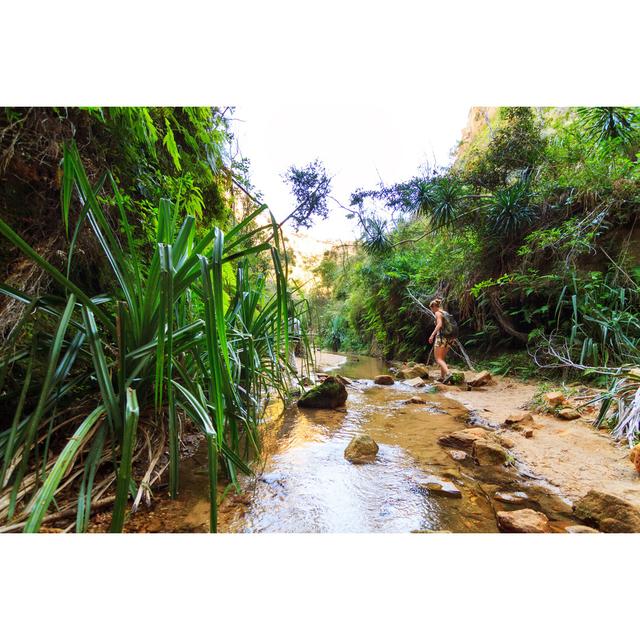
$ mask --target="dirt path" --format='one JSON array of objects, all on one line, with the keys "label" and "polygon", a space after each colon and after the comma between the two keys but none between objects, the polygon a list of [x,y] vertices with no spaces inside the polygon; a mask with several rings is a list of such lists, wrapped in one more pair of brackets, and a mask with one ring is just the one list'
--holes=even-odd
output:
[{"label": "dirt path", "polygon": [[[534,414],[534,422],[541,428],[535,429],[533,438],[527,438],[513,431],[514,451],[517,458],[529,467],[532,472],[541,476],[559,489],[566,498],[573,501],[583,496],[592,488],[616,495],[640,506],[640,478],[629,459],[629,448],[612,441],[607,432],[597,430],[584,418],[572,421],[564,421],[548,415]],[[521,410],[533,397],[537,389],[535,385],[519,382],[508,378],[494,377],[495,384],[470,391],[452,389],[444,394],[459,401],[493,424],[501,424],[511,414]]]}]

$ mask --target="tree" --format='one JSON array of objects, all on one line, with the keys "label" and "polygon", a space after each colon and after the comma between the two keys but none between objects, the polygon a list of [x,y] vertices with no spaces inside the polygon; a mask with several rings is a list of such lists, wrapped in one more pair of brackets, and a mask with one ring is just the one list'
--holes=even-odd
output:
[{"label": "tree", "polygon": [[285,182],[289,184],[291,191],[297,202],[297,206],[285,220],[292,219],[295,229],[310,228],[313,224],[313,217],[324,220],[328,217],[329,211],[327,205],[327,199],[331,190],[331,182],[332,178],[327,175],[325,167],[320,160],[316,159],[305,166],[300,168],[292,165],[283,176]]}]

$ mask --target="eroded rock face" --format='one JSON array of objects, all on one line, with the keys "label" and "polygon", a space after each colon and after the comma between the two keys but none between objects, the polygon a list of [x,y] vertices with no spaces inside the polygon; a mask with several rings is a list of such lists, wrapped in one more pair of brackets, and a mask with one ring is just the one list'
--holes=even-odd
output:
[{"label": "eroded rock face", "polygon": [[479,387],[484,386],[490,383],[493,380],[489,371],[483,370],[468,382],[469,386],[474,387]]},{"label": "eroded rock face", "polygon": [[394,380],[392,376],[390,375],[382,374],[384,375],[379,375],[374,378],[374,382],[375,384],[384,385],[392,385],[394,384]]},{"label": "eroded rock face", "polygon": [[535,511],[531,509],[521,509],[513,511],[501,511],[496,513],[498,526],[501,532],[516,533],[545,533],[550,532],[549,522],[547,517],[543,513]]},{"label": "eroded rock face", "polygon": [[354,436],[347,446],[344,452],[344,457],[351,462],[355,464],[360,464],[374,461],[379,448],[376,442],[368,434],[359,434]]},{"label": "eroded rock face", "polygon": [[321,408],[332,409],[344,405],[348,396],[348,392],[343,384],[333,376],[328,376],[321,384],[317,385],[302,395],[302,396],[297,402],[298,407],[305,408]]},{"label": "eroded rock face", "polygon": [[503,447],[496,443],[485,439],[477,439],[473,444],[472,451],[474,459],[480,466],[503,465],[507,463],[509,457],[507,452]]},{"label": "eroded rock face", "polygon": [[438,439],[438,443],[442,446],[462,450],[468,453],[472,452],[472,448],[475,441],[488,438],[491,435],[489,431],[480,427],[474,427],[461,430],[442,436]]},{"label": "eroded rock face", "polygon": [[640,532],[640,510],[629,502],[619,497],[596,490],[591,490],[585,496],[575,503],[573,508],[576,516],[589,524],[595,525],[599,530],[605,532],[628,533]]},{"label": "eroded rock face", "polygon": [[460,461],[460,462],[465,460],[468,458],[468,454],[462,450],[452,449],[447,452],[452,459],[456,461]]},{"label": "eroded rock face", "polygon": [[409,363],[410,366],[408,366],[399,370],[396,375],[397,379],[401,380],[412,379],[417,377],[425,379],[429,379],[429,372],[428,368],[424,365],[420,364]]}]

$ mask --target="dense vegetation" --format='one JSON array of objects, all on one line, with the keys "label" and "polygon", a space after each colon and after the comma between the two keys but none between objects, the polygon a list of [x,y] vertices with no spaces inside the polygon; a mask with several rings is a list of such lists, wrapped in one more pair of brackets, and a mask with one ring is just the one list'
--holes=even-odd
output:
[{"label": "dense vegetation", "polygon": [[425,360],[431,350],[426,341],[431,321],[415,302],[439,296],[460,320],[463,343],[500,373],[527,373],[541,365],[581,371],[601,383],[621,367],[637,366],[640,356],[640,233],[637,224],[640,202],[640,109],[612,107],[566,109],[499,108],[457,151],[455,162],[447,169],[430,168],[402,183],[353,192],[350,205],[363,233],[357,246],[329,251],[315,271],[320,281],[314,292],[317,330],[325,347],[381,354],[388,358]]},{"label": "dense vegetation", "polygon": [[124,109],[36,110],[5,110],[2,127],[4,175],[0,196],[7,213],[0,222],[3,243],[2,328],[5,337],[0,358],[0,524],[35,532],[51,517],[73,511],[76,531],[86,531],[95,504],[114,504],[110,531],[123,530],[129,497],[135,506],[151,497],[152,487],[167,467],[170,496],[178,495],[181,435],[197,429],[203,433],[208,452],[212,531],[216,531],[219,475],[236,487],[238,473],[251,473],[248,463],[261,448],[258,426],[270,393],[287,394],[292,372],[289,355],[289,316],[300,314],[287,287],[287,267],[281,230],[272,218],[264,223],[265,206],[234,221],[231,198],[224,191],[226,178],[242,185],[246,177],[221,153],[229,135],[220,109]]}]

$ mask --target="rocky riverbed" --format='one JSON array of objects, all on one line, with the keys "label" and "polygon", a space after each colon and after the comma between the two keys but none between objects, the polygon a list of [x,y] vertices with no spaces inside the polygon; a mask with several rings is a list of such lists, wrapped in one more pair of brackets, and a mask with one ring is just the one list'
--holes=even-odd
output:
[{"label": "rocky riverbed", "polygon": [[[229,492],[220,505],[220,530],[231,532],[582,532],[635,530],[639,482],[627,453],[582,420],[565,420],[532,414],[525,410],[537,388],[505,379],[486,379],[473,388],[464,383],[454,387],[433,384],[429,369],[412,369],[400,377],[379,360],[358,356],[336,356],[342,360],[327,358],[331,389],[336,381],[348,394],[325,408],[289,407],[264,427],[264,455],[253,478],[243,478],[241,494]],[[206,531],[209,515],[203,462],[199,453],[184,462],[187,481],[178,501],[158,500],[151,510],[134,515],[127,528],[132,531]],[[470,381],[479,375],[466,373]],[[609,500],[609,491],[619,496]]]}]

